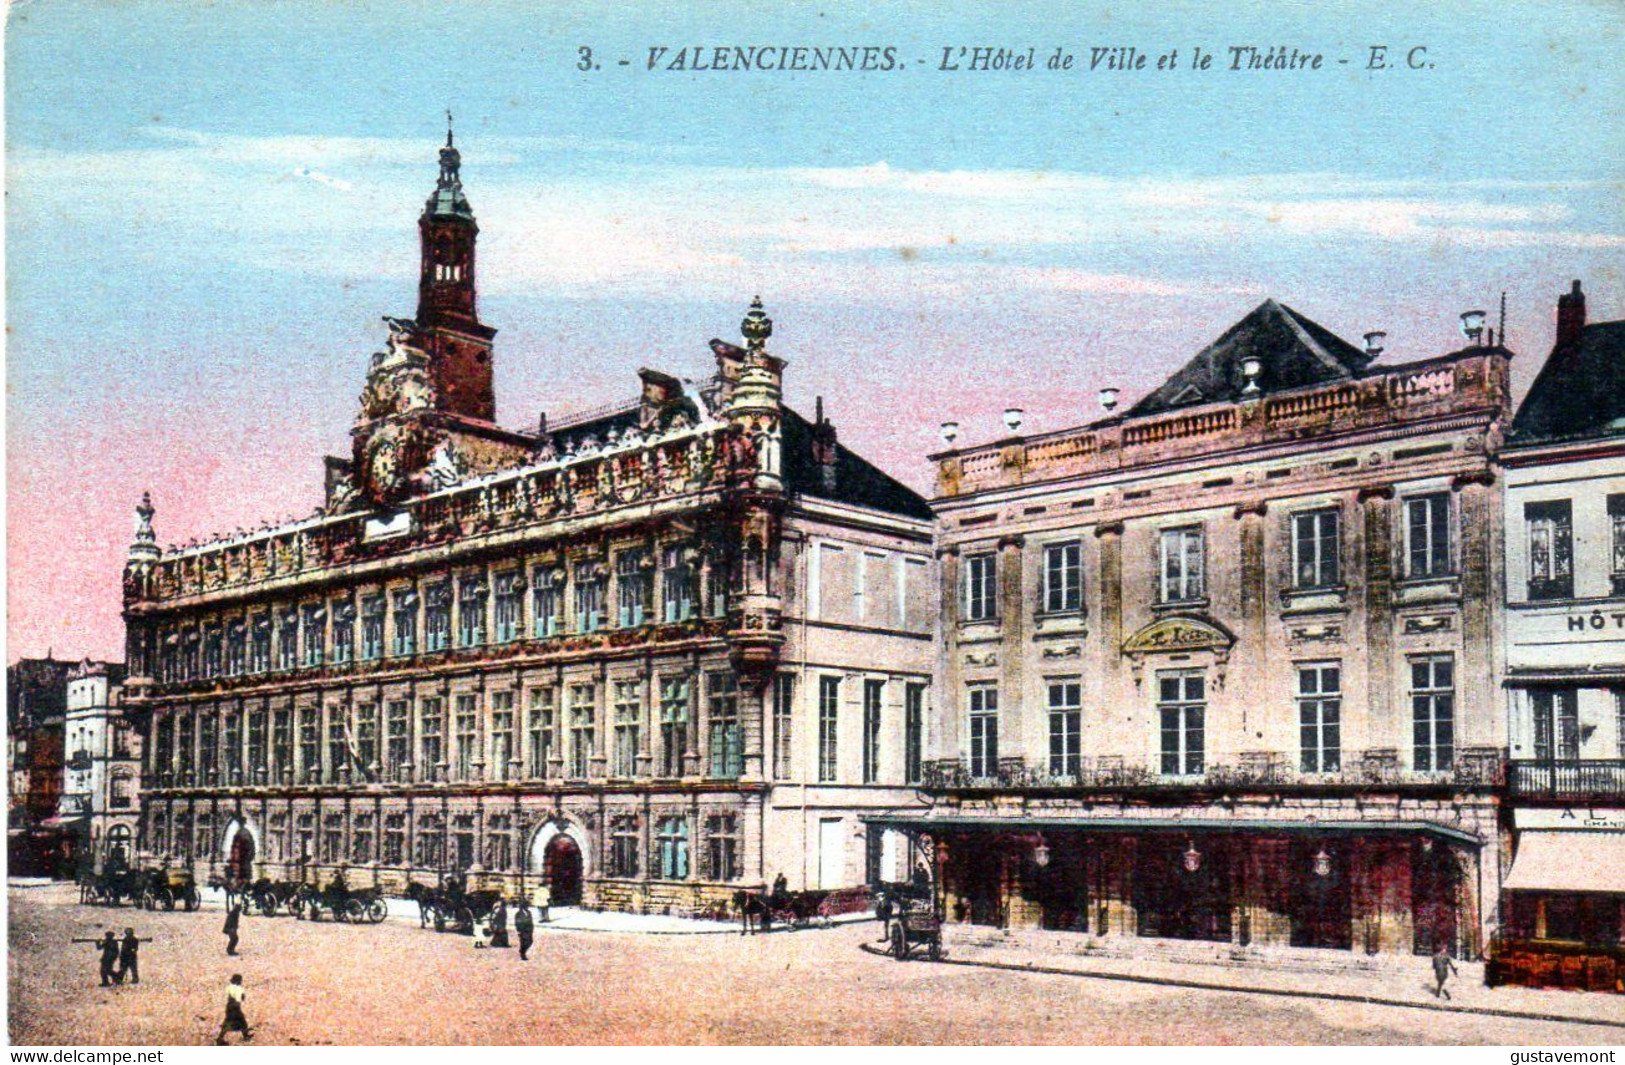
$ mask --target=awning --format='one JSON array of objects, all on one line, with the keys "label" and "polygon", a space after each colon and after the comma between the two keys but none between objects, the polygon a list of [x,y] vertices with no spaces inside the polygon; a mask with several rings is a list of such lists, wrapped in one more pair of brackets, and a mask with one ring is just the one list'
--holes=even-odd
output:
[{"label": "awning", "polygon": [[1190,832],[1308,833],[1370,834],[1393,833],[1430,835],[1474,847],[1483,847],[1484,841],[1472,833],[1436,822],[1381,820],[1360,821],[1301,819],[1288,821],[1251,818],[1183,818],[948,815],[944,816],[881,814],[861,817],[866,824],[916,831],[939,831],[945,829],[1012,829],[1032,831],[1071,829],[1099,832],[1149,831]]},{"label": "awning", "polygon": [[1513,866],[1503,885],[1508,890],[1625,893],[1625,833],[1606,831],[1525,831],[1520,834]]}]

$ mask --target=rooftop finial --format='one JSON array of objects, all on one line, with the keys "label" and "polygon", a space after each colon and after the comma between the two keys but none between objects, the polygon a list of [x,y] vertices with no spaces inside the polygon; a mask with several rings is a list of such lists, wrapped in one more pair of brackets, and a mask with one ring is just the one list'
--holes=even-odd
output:
[{"label": "rooftop finial", "polygon": [[449,107],[446,111],[447,125],[447,134],[446,147],[453,147],[453,116]]},{"label": "rooftop finial", "polygon": [[759,294],[753,300],[742,324],[742,333],[749,349],[761,349],[772,334],[772,321],[766,314]]}]

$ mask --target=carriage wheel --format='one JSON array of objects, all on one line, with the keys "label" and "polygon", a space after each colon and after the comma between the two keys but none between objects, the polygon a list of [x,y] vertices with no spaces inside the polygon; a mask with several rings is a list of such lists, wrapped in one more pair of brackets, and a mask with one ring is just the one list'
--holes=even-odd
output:
[{"label": "carriage wheel", "polygon": [[201,904],[201,894],[195,886],[188,889],[184,901],[184,907],[187,912],[194,912],[198,910]]},{"label": "carriage wheel", "polygon": [[908,957],[908,949],[905,931],[900,924],[893,927],[891,939],[893,957],[899,962],[906,961]]},{"label": "carriage wheel", "polygon": [[302,895],[295,895],[288,901],[288,907],[291,913],[299,920],[304,920],[306,917],[306,901]]},{"label": "carriage wheel", "polygon": [[383,923],[387,915],[387,905],[382,899],[376,898],[369,901],[366,906],[366,919],[373,924]]},{"label": "carriage wheel", "polygon": [[167,912],[172,912],[175,908],[176,900],[172,892],[167,889],[160,889],[156,896],[158,904]]},{"label": "carriage wheel", "polygon": [[366,915],[366,907],[360,899],[350,899],[345,905],[344,910],[346,918],[355,923],[361,923]]},{"label": "carriage wheel", "polygon": [[456,911],[456,927],[458,932],[462,934],[472,934],[475,920],[471,907],[463,906]]},{"label": "carriage wheel", "polygon": [[260,913],[264,916],[269,917],[274,916],[277,906],[275,896],[267,893],[257,896],[254,901]]}]

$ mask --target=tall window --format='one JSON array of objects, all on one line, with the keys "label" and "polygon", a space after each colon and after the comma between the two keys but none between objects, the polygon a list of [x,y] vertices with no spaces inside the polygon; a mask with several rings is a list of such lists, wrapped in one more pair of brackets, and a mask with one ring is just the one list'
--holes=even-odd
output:
[{"label": "tall window", "polygon": [[[242,763],[243,747],[243,722],[242,715],[237,713],[227,713],[224,718],[223,729],[223,752],[224,764],[222,777],[229,783],[241,783],[240,767]],[[123,757],[128,755],[128,732],[121,728],[115,735],[116,744],[114,757]]]},{"label": "tall window", "polygon": [[417,614],[418,596],[415,591],[408,589],[393,594],[394,631],[393,652],[396,655],[411,655],[417,652]]},{"label": "tall window", "polygon": [[1526,503],[1524,509],[1528,535],[1529,574],[1528,581],[1528,598],[1532,600],[1571,598],[1574,592],[1572,506],[1571,500]]},{"label": "tall window", "polygon": [[403,864],[405,849],[405,815],[401,813],[385,814],[381,848],[381,862],[386,866],[399,866]]},{"label": "tall window", "polygon": [[313,707],[300,708],[298,713],[299,739],[299,750],[302,772],[302,781],[306,783],[315,783],[319,781],[321,772],[320,730],[320,720],[318,710]]},{"label": "tall window", "polygon": [[424,597],[424,638],[426,651],[432,653],[446,650],[450,646],[451,626],[451,590],[448,582],[440,582],[426,587]]},{"label": "tall window", "polygon": [[660,878],[670,880],[688,879],[689,873],[689,827],[687,817],[669,816],[661,819],[657,825],[657,852]]},{"label": "tall window", "polygon": [[1617,756],[1625,760],[1625,688],[1617,688],[1612,691],[1615,703]]},{"label": "tall window", "polygon": [[377,779],[378,761],[378,705],[372,702],[362,702],[356,706],[356,729],[354,739],[354,753],[358,761],[357,778],[371,781]]},{"label": "tall window", "polygon": [[975,685],[968,690],[968,717],[970,748],[970,772],[973,777],[984,778],[996,776],[998,763],[999,733],[997,688],[992,685]]},{"label": "tall window", "polygon": [[1205,675],[1198,671],[1173,671],[1158,673],[1158,705],[1160,724],[1161,773],[1170,776],[1187,776],[1202,775],[1205,767]]},{"label": "tall window", "polygon": [[868,784],[876,783],[880,774],[880,752],[882,703],[885,684],[884,680],[866,679],[864,683],[863,699],[862,766],[862,782]]},{"label": "tall window", "polygon": [[613,682],[613,743],[611,776],[624,777],[636,776],[643,699],[641,681],[634,679]]},{"label": "tall window", "polygon": [[922,780],[925,708],[924,704],[926,687],[919,683],[908,683],[905,688],[904,719],[904,780],[906,784],[918,784]]},{"label": "tall window", "polygon": [[511,814],[497,814],[493,813],[486,820],[484,864],[487,870],[500,871],[509,869],[513,866],[512,818]]},{"label": "tall window", "polygon": [[474,814],[458,814],[453,816],[451,840],[452,851],[451,858],[453,868],[460,872],[465,872],[474,864],[475,848]]},{"label": "tall window", "polygon": [[326,609],[320,605],[309,605],[303,608],[302,617],[303,650],[302,663],[306,667],[323,665],[325,658],[325,629]]},{"label": "tall window", "polygon": [[587,562],[577,566],[575,572],[575,624],[578,632],[589,633],[597,631],[604,626],[605,616],[604,603],[607,583],[603,565],[597,562]]},{"label": "tall window", "polygon": [[459,694],[455,699],[454,740],[454,754],[455,780],[469,781],[478,779],[477,764],[480,759],[478,734],[479,716],[478,696],[472,694]]},{"label": "tall window", "polygon": [[1081,542],[1075,540],[1067,542],[1047,545],[1044,550],[1043,610],[1050,614],[1078,612],[1082,607],[1082,581]]},{"label": "tall window", "polygon": [[550,763],[555,752],[557,720],[557,691],[551,685],[530,690],[529,698],[528,719],[529,774],[532,779],[546,779],[550,772]]},{"label": "tall window", "polygon": [[261,709],[248,713],[248,768],[251,775],[250,780],[257,783],[265,780],[265,773],[268,768],[267,753],[267,713]]},{"label": "tall window", "polygon": [[511,690],[499,690],[491,693],[491,769],[487,779],[504,780],[514,779],[516,766],[514,736],[515,727],[514,694]]},{"label": "tall window", "polygon": [[1314,589],[1334,587],[1340,581],[1339,549],[1339,512],[1334,507],[1292,514],[1294,586],[1299,589]]},{"label": "tall window", "polygon": [[522,574],[516,570],[497,574],[494,579],[493,623],[494,639],[498,642],[508,642],[518,639],[521,634],[523,591]]},{"label": "tall window", "polygon": [[224,670],[224,637],[222,625],[212,624],[205,628],[203,640],[203,677],[218,677]]},{"label": "tall window", "polygon": [[391,700],[386,707],[386,773],[389,780],[399,782],[406,781],[406,768],[410,760],[410,703],[406,700]]},{"label": "tall window", "polygon": [[667,778],[677,778],[683,776],[683,759],[688,737],[690,694],[690,680],[686,677],[668,677],[661,680],[660,727],[661,747],[659,756],[658,775]]},{"label": "tall window", "polygon": [[1158,600],[1165,603],[1199,600],[1205,595],[1205,579],[1204,530],[1200,525],[1182,528],[1162,530],[1159,536],[1159,575]]},{"label": "tall window", "polygon": [[440,870],[444,862],[446,825],[440,815],[427,813],[419,817],[416,834],[417,865],[426,868]]},{"label": "tall window", "polygon": [[347,663],[355,658],[355,627],[356,613],[354,603],[348,598],[334,600],[331,605],[331,611],[333,622],[333,653],[332,658],[335,663]]},{"label": "tall window", "polygon": [[652,615],[654,582],[653,561],[646,550],[637,549],[620,552],[615,561],[617,615],[619,628],[636,627],[645,623]]},{"label": "tall window", "polygon": [[968,621],[993,620],[997,615],[997,585],[996,554],[984,553],[965,557],[965,616]]},{"label": "tall window", "polygon": [[689,544],[673,544],[663,550],[662,563],[663,574],[662,583],[663,615],[666,622],[676,622],[694,617],[697,579],[694,563],[695,550]]},{"label": "tall window", "polygon": [[589,776],[592,760],[596,753],[595,686],[590,684],[579,684],[571,686],[569,772],[569,776],[575,779],[583,779]]},{"label": "tall window", "polygon": [[354,817],[351,836],[351,862],[358,865],[364,865],[372,861],[373,814],[368,813],[357,813]]},{"label": "tall window", "polygon": [[272,623],[270,613],[254,614],[251,620],[249,664],[249,671],[254,674],[269,671],[271,661]]},{"label": "tall window", "polygon": [[640,844],[639,821],[637,815],[617,815],[610,818],[610,845],[608,874],[612,877],[631,879],[639,876],[639,858]]},{"label": "tall window", "polygon": [[419,765],[420,779],[430,781],[441,779],[442,767],[445,761],[444,736],[444,705],[442,699],[435,697],[422,699],[420,708],[421,714],[421,757]]},{"label": "tall window", "polygon": [[335,864],[343,860],[344,818],[343,813],[330,813],[323,816],[322,825],[321,859],[324,863]]},{"label": "tall window", "polygon": [[1301,769],[1306,773],[1333,773],[1340,769],[1341,757],[1340,728],[1341,696],[1341,672],[1339,664],[1311,664],[1298,667],[1298,713],[1300,725]]},{"label": "tall window", "polygon": [[1419,771],[1445,771],[1452,768],[1454,748],[1453,723],[1454,699],[1454,663],[1451,655],[1436,655],[1414,658],[1410,661],[1414,736],[1414,768]]},{"label": "tall window", "polygon": [[539,567],[533,571],[532,604],[533,617],[532,626],[533,635],[539,638],[551,637],[562,631],[564,611],[564,588],[566,581],[564,569],[550,567]]},{"label": "tall window", "polygon": [[361,657],[365,660],[375,660],[382,657],[384,652],[384,635],[386,604],[385,597],[381,594],[365,596],[361,601]]},{"label": "tall window", "polygon": [[706,834],[709,877],[714,880],[727,881],[739,879],[741,872],[738,818],[731,814],[709,816],[706,821]]},{"label": "tall window", "polygon": [[[340,706],[330,707],[327,727],[328,779],[335,782],[348,779],[353,766],[348,745],[348,725],[345,712]],[[307,780],[314,779],[313,775],[319,768],[319,762],[313,764],[308,758],[305,767]]]},{"label": "tall window", "polygon": [[822,783],[834,782],[838,775],[838,734],[839,702],[841,678],[834,676],[820,676],[819,696],[818,773],[818,780]]},{"label": "tall window", "polygon": [[[1625,595],[1625,494],[1615,494],[1607,496],[1607,504],[1611,533],[1611,572],[1612,594],[1618,596]],[[1621,734],[1622,749],[1625,749],[1625,730]]]},{"label": "tall window", "polygon": [[738,705],[737,677],[731,672],[706,674],[708,726],[709,775],[720,778],[737,778],[742,771],[743,738]]},{"label": "tall window", "polygon": [[1437,493],[1409,498],[1405,502],[1408,572],[1410,578],[1425,578],[1452,574],[1450,523],[1450,498],[1448,493]]},{"label": "tall window", "polygon": [[486,618],[489,590],[484,577],[480,575],[463,579],[459,585],[459,646],[478,646],[486,643]]},{"label": "tall window", "polygon": [[228,622],[226,629],[226,656],[225,673],[234,676],[244,673],[246,664],[247,628],[245,620],[241,618],[236,618]]},{"label": "tall window", "polygon": [[1048,683],[1049,739],[1049,772],[1058,777],[1076,777],[1081,769],[1081,683],[1076,680],[1058,680]]},{"label": "tall window", "polygon": [[773,772],[776,779],[787,779],[793,775],[794,676],[786,673],[775,674],[772,700],[774,737]]},{"label": "tall window", "polygon": [[218,757],[217,742],[218,718],[213,714],[204,714],[199,718],[200,778],[204,783],[213,783],[217,778]]},{"label": "tall window", "polygon": [[1555,760],[1568,761],[1579,760],[1580,746],[1578,711],[1578,690],[1573,688],[1543,688],[1530,690],[1534,737],[1534,752],[1537,760],[1546,761]]}]

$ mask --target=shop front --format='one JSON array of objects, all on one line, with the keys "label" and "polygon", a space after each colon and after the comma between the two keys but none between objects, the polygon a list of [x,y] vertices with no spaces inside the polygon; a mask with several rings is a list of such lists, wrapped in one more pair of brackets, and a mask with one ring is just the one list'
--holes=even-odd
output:
[{"label": "shop front", "polygon": [[1247,947],[1294,947],[1373,954],[1431,953],[1441,943],[1454,957],[1479,957],[1478,883],[1481,839],[1457,828],[1430,822],[1245,821],[1162,817],[1054,818],[934,818],[887,818],[887,825],[914,836],[935,860],[938,898],[947,924],[1073,932],[1084,938],[1173,940]]},{"label": "shop front", "polygon": [[1492,983],[1625,993],[1625,808],[1567,806],[1514,809],[1514,863],[1503,885],[1503,924],[1492,946],[1487,978]]}]

